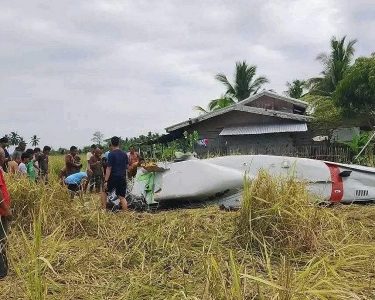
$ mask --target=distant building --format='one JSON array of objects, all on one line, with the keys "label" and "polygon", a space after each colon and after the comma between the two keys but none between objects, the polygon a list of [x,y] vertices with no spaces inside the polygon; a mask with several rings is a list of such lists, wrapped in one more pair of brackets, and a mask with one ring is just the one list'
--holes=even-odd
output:
[{"label": "distant building", "polygon": [[189,133],[197,131],[202,142],[197,147],[197,152],[211,151],[251,153],[253,151],[259,153],[280,154],[293,151],[295,147],[311,143],[312,141],[312,134],[309,130],[309,122],[313,119],[305,114],[308,103],[297,99],[283,96],[267,91],[263,91],[229,107],[211,112],[205,114],[165,128],[168,134],[162,138],[166,141],[177,138],[182,136],[185,131]]}]

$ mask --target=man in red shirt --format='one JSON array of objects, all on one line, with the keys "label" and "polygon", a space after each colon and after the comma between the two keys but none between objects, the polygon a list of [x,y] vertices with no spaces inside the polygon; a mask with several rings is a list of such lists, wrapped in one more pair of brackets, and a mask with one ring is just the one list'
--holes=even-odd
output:
[{"label": "man in red shirt", "polygon": [[[11,215],[10,204],[10,196],[6,184],[4,180],[3,171],[1,167],[0,167],[0,275],[0,279],[5,277],[8,272],[8,263],[6,255],[6,242],[8,223],[8,219]],[[0,146],[0,166],[5,162],[5,155],[4,151]]]}]

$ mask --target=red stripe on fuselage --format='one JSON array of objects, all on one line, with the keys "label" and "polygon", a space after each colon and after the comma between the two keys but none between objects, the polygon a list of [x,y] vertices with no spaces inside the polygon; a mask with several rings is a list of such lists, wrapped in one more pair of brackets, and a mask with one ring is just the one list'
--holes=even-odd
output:
[{"label": "red stripe on fuselage", "polygon": [[326,163],[329,169],[331,177],[332,185],[332,187],[330,201],[335,202],[339,202],[343,199],[344,190],[342,178],[340,175],[340,170],[338,166]]}]

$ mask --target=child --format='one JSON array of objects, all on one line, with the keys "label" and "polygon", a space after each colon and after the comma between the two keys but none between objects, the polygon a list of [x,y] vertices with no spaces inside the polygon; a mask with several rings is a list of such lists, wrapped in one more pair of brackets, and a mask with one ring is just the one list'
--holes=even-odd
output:
[{"label": "child", "polygon": [[29,156],[29,160],[27,164],[26,165],[27,171],[27,175],[30,179],[31,181],[36,182],[37,176],[37,171],[35,170],[39,170],[39,169],[34,158],[34,150],[32,149],[28,149],[24,152]]},{"label": "child", "polygon": [[31,156],[30,158],[29,156],[29,161],[26,165],[27,171],[27,175],[31,181],[36,182],[37,176],[34,164],[35,163]]},{"label": "child", "polygon": [[26,153],[22,153],[21,158],[21,162],[18,167],[18,171],[19,171],[21,175],[27,176],[27,169],[26,165],[28,164],[30,159],[29,158],[29,154],[25,152]]}]

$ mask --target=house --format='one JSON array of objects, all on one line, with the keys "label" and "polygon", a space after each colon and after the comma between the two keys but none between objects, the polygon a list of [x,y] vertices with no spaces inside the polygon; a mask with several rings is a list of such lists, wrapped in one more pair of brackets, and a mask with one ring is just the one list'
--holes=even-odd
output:
[{"label": "house", "polygon": [[204,145],[197,147],[196,152],[213,151],[225,151],[245,153],[258,153],[281,154],[292,151],[294,147],[310,143],[312,139],[308,124],[313,119],[305,114],[309,103],[296,99],[283,96],[268,91],[264,91],[226,108],[211,112],[205,114],[168,127],[166,129],[168,135],[164,136],[164,140],[173,139],[182,136],[183,132],[191,133],[197,131],[200,139],[205,141]]}]

